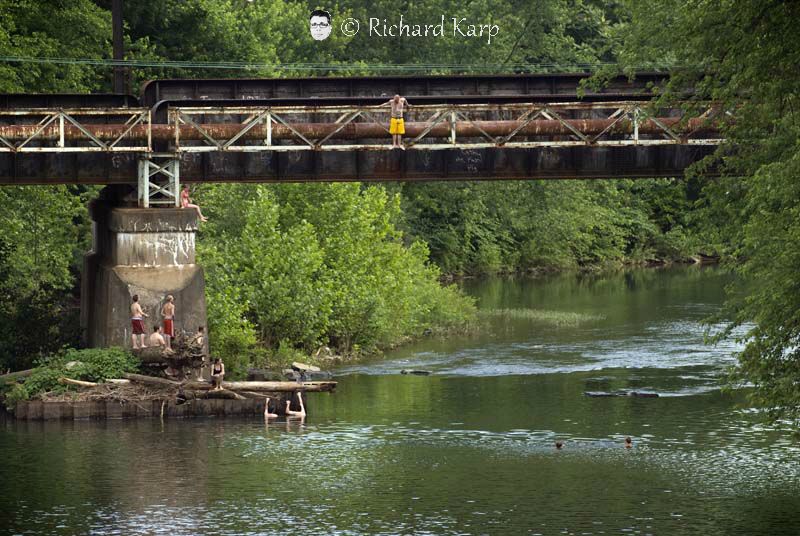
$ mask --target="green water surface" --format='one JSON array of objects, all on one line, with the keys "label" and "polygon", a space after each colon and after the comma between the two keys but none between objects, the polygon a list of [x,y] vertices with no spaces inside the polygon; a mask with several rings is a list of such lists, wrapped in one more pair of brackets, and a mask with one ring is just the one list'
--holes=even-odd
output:
[{"label": "green water surface", "polygon": [[[488,314],[485,332],[446,340],[426,339],[378,359],[338,368],[338,393],[310,395],[307,421],[265,423],[262,419],[203,419],[44,423],[7,421],[0,426],[0,534],[799,534],[800,528],[800,445],[787,429],[760,425],[756,413],[745,407],[743,393],[721,394],[718,384],[738,346],[731,342],[712,347],[704,345],[702,319],[719,309],[727,276],[717,269],[638,270],[610,275],[478,280],[463,284],[484,310],[513,309],[517,314]],[[559,326],[519,312],[529,309],[581,313],[583,321]],[[583,393],[633,391],[660,393],[660,398],[591,398]],[[400,369],[430,369],[432,376],[401,376]],[[632,436],[634,448],[624,449],[623,437]],[[561,451],[554,449],[556,439],[566,443]]]}]

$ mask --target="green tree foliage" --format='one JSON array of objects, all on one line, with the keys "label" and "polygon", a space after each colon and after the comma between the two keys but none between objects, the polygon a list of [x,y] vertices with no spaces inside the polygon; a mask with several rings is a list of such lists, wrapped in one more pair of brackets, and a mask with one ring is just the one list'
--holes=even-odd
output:
[{"label": "green tree foliage", "polygon": [[200,258],[207,271],[209,321],[215,349],[255,352],[256,342],[264,349],[277,349],[283,344],[311,350],[324,343],[346,352],[390,344],[433,327],[457,327],[474,314],[474,305],[452,288],[439,286],[437,269],[427,263],[428,248],[418,242],[406,248],[393,222],[400,216],[398,197],[389,198],[382,187],[361,188],[355,184],[267,186],[233,185],[206,187],[200,196],[214,218],[204,225],[199,245]]},{"label": "green tree foliage", "polygon": [[74,290],[79,259],[87,245],[85,198],[66,186],[36,187],[0,188],[0,291],[0,367],[24,368],[35,355],[54,351],[66,344],[77,344],[79,340],[78,311],[77,296]]},{"label": "green tree foliage", "polygon": [[282,70],[274,66],[287,63],[316,64],[336,61],[336,55],[343,56],[344,38],[337,31],[326,41],[324,50],[320,50],[308,33],[308,11],[302,2],[287,0],[253,1],[239,0],[199,0],[188,2],[181,0],[127,2],[125,6],[125,18],[131,43],[130,58],[135,59],[189,61],[226,61],[265,65],[259,68],[226,70],[172,68],[166,69],[138,69],[135,74],[136,82],[157,77],[241,77],[291,75],[297,72]]},{"label": "green tree foliage", "polygon": [[707,99],[719,102],[721,109],[732,114],[721,116],[728,143],[718,151],[718,161],[724,177],[707,187],[702,202],[704,212],[723,233],[711,233],[711,241],[739,257],[741,282],[732,289],[727,313],[733,320],[729,328],[750,324],[737,373],[739,379],[755,385],[753,400],[769,409],[772,417],[800,417],[800,240],[800,144],[800,117],[798,113],[800,46],[796,37],[800,3],[776,1],[652,1],[630,1],[631,18],[616,31],[621,58],[631,65],[666,59],[674,63],[675,74],[667,98],[679,97],[686,88],[694,88],[696,100]]},{"label": "green tree foliage", "polygon": [[[111,23],[110,13],[102,9],[89,0],[0,0],[0,55],[20,57],[48,57],[101,59],[110,57]],[[4,64],[0,65],[0,92],[86,92],[102,89],[106,83],[103,70],[89,65],[59,65],[48,63]]]},{"label": "green tree foliage", "polygon": [[700,247],[695,238],[696,223],[690,217],[693,189],[685,180],[665,180],[641,181],[624,180],[589,182],[567,181],[537,182],[409,184],[398,186],[403,195],[405,226],[408,232],[429,244],[432,258],[447,273],[479,273],[536,269],[559,269],[655,260],[685,259]]}]

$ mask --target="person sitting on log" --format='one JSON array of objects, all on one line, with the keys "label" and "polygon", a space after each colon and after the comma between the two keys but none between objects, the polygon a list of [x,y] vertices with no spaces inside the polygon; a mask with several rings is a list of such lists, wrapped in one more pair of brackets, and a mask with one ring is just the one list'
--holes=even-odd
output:
[{"label": "person sitting on log", "polygon": [[160,327],[156,324],[153,328],[153,332],[148,338],[147,342],[150,347],[159,347],[166,348],[166,344],[165,340],[160,331]]},{"label": "person sitting on log", "polygon": [[211,375],[211,382],[214,387],[214,390],[222,390],[222,383],[225,373],[224,365],[220,358],[215,358],[212,366]]},{"label": "person sitting on log", "polygon": [[285,412],[287,417],[294,416],[304,418],[306,415],[302,398],[302,393],[298,391],[297,396],[299,401],[300,409],[299,411],[294,411],[290,409],[291,405],[291,399],[286,401],[286,408]]},{"label": "person sitting on log", "polygon": [[153,348],[153,347],[162,349],[162,355],[169,355],[174,354],[174,351],[167,347],[165,339],[162,334],[161,329],[157,324],[153,328],[153,333],[148,337],[148,341],[149,347]]},{"label": "person sitting on log", "polygon": [[265,406],[264,415],[265,419],[277,418],[279,414],[271,412],[270,411],[270,398],[266,396],[265,401]]}]

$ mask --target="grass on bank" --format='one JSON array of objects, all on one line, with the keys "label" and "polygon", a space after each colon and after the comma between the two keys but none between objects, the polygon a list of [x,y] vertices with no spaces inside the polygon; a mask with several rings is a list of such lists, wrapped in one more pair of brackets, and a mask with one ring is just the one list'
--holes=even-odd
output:
[{"label": "grass on bank", "polygon": [[488,309],[479,311],[479,316],[486,319],[499,318],[507,320],[525,320],[555,327],[577,327],[584,324],[604,320],[606,316],[572,312],[554,311],[549,310],[512,308],[508,309]]}]

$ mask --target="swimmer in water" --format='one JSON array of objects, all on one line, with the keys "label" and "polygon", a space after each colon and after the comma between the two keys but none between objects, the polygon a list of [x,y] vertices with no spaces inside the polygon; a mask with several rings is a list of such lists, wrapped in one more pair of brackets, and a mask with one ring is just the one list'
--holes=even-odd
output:
[{"label": "swimmer in water", "polygon": [[632,440],[629,436],[625,438],[625,448],[632,448]]},{"label": "swimmer in water", "polygon": [[265,419],[277,418],[279,414],[271,412],[270,411],[270,398],[266,396],[265,402],[265,406],[264,415]]},{"label": "swimmer in water", "polygon": [[299,401],[300,409],[299,411],[294,411],[290,409],[291,405],[291,400],[286,400],[286,407],[285,412],[287,417],[298,417],[303,418],[306,416],[306,412],[304,406],[301,392],[297,392],[297,397]]},{"label": "swimmer in water", "polygon": [[555,446],[557,450],[561,450],[563,446],[564,445],[562,441],[556,441],[555,444]]}]

